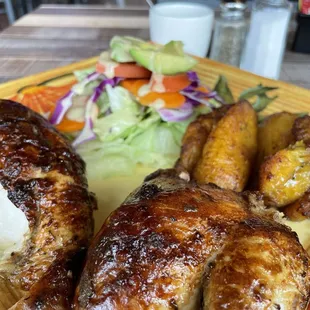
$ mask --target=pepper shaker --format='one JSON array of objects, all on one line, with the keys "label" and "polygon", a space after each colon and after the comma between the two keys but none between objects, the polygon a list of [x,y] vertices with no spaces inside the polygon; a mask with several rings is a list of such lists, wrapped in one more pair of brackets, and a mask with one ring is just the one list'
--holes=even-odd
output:
[{"label": "pepper shaker", "polygon": [[245,18],[245,13],[246,5],[244,2],[228,1],[222,1],[220,6],[221,10],[221,16],[215,21],[215,25],[213,37],[213,41],[210,54],[210,58],[217,61],[227,64],[239,67],[240,63],[248,26],[248,22]]}]

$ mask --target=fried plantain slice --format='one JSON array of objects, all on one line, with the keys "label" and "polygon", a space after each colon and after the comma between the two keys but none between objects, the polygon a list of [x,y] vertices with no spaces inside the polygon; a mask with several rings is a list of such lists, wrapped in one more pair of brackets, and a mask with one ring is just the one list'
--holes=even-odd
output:
[{"label": "fried plantain slice", "polygon": [[202,157],[200,159],[194,170],[193,177],[200,184],[213,183],[222,188],[235,190],[239,192],[243,190],[247,182],[249,175],[251,166],[255,158],[257,149],[257,116],[252,106],[246,101],[240,101],[232,106],[225,115],[221,118],[216,126],[211,132],[203,149]]},{"label": "fried plantain slice", "polygon": [[294,136],[292,132],[293,125],[298,115],[286,112],[281,112],[270,115],[266,118],[259,124],[258,131],[258,151],[256,165],[260,166],[266,157],[274,154],[282,149],[287,147],[294,142]]},{"label": "fried plantain slice", "polygon": [[182,146],[181,150],[180,157],[176,163],[175,167],[179,173],[184,171],[190,174],[192,173],[194,168],[198,161],[201,156],[203,148],[211,131],[216,124],[225,114],[231,106],[227,105],[206,114],[198,116],[196,120],[189,124],[185,133],[182,140]]},{"label": "fried plantain slice", "polygon": [[180,157],[175,166],[178,172],[185,171],[191,174],[193,169],[201,155],[203,147],[212,129],[214,121],[209,115],[200,115],[196,120],[189,124],[185,133],[182,140],[182,145]]},{"label": "fried plantain slice", "polygon": [[309,187],[310,167],[310,149],[307,149],[303,141],[298,141],[293,145],[285,149],[281,150],[274,155],[266,159],[260,168],[259,179],[259,189],[266,199],[266,204],[278,207],[282,207],[291,203],[302,197]]}]

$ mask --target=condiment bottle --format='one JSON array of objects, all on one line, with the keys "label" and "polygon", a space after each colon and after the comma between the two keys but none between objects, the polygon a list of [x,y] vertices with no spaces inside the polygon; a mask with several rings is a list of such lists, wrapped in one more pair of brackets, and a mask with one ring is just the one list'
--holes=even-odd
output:
[{"label": "condiment bottle", "polygon": [[210,58],[217,61],[239,67],[243,48],[247,30],[247,22],[244,15],[246,4],[242,2],[236,2],[232,1],[230,2],[222,2],[220,8],[221,6],[221,17],[215,21],[215,25],[213,37],[213,41],[211,50],[210,54]]},{"label": "condiment bottle", "polygon": [[241,68],[250,72],[270,78],[277,79],[279,78],[281,66],[286,45],[287,32],[291,15],[291,4],[286,0],[256,0],[253,7],[250,27],[246,42],[244,51],[241,62]]}]

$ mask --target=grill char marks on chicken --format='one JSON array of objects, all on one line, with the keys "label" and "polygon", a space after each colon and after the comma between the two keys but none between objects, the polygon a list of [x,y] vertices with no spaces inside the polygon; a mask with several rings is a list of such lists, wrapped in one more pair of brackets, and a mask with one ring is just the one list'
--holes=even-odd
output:
[{"label": "grill char marks on chicken", "polygon": [[[17,103],[5,100],[0,100],[0,183],[8,192],[9,199],[20,209],[25,213],[30,227],[30,235],[20,253],[14,253],[8,261],[0,266],[0,309],[54,309],[69,309],[74,290],[73,283],[76,276],[75,266],[83,256],[93,234],[93,221],[92,212],[96,202],[92,194],[88,192],[88,187],[85,175],[85,164],[72,148],[67,140],[62,136],[42,117]],[[17,303],[11,295],[12,290],[20,293],[15,295],[21,298]]]},{"label": "grill char marks on chicken", "polygon": [[223,190],[211,185],[200,185],[187,183],[176,177],[174,171],[163,171],[151,175],[144,184],[129,196],[119,209],[111,214],[90,246],[85,267],[75,296],[75,309],[143,310],[176,309],[182,310],[215,309],[306,309],[310,287],[309,259],[294,233],[287,227],[274,221],[272,216],[259,206],[253,207],[241,196],[229,190]]}]

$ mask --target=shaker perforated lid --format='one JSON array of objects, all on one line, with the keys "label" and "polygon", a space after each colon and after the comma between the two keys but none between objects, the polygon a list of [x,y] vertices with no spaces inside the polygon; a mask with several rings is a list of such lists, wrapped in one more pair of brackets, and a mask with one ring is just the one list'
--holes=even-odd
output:
[{"label": "shaker perforated lid", "polygon": [[220,5],[221,9],[225,11],[226,10],[231,10],[229,11],[236,10],[242,10],[246,9],[247,5],[246,2],[248,1],[244,0],[221,0],[221,4]]}]

